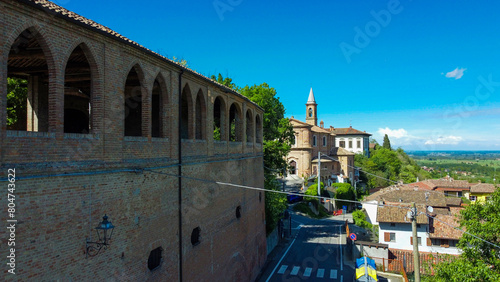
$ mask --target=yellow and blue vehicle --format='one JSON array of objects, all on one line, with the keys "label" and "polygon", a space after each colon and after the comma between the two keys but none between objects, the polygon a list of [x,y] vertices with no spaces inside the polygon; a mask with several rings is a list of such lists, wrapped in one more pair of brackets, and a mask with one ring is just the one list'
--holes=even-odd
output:
[{"label": "yellow and blue vehicle", "polygon": [[355,277],[357,282],[367,282],[378,281],[377,273],[376,268],[375,262],[374,260],[367,257],[364,257],[356,259],[356,273]]}]

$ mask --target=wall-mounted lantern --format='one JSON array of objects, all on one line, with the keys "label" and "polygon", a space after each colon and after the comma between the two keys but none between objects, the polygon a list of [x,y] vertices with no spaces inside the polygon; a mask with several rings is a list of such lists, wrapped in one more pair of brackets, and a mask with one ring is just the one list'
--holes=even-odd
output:
[{"label": "wall-mounted lantern", "polygon": [[108,219],[106,213],[101,223],[95,228],[98,235],[99,240],[96,242],[90,242],[87,237],[86,248],[86,256],[94,256],[99,253],[101,249],[107,249],[107,247],[110,243],[111,238],[113,233],[114,227]]}]

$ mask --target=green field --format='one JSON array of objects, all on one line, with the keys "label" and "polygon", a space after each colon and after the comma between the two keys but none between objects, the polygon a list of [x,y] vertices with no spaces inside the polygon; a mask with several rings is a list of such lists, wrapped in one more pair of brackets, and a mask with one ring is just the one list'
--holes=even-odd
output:
[{"label": "green field", "polygon": [[[467,180],[472,183],[478,182],[479,181],[489,183],[498,183],[500,175],[500,160],[496,159],[492,159],[486,160],[482,159],[478,160],[470,159],[450,159],[442,158],[436,159],[432,157],[427,158],[416,159],[418,166],[425,166],[434,168],[436,170],[432,174],[435,178],[443,177],[449,174],[452,177],[457,180]],[[460,173],[456,173],[457,171],[470,173],[471,174],[464,175]]]}]

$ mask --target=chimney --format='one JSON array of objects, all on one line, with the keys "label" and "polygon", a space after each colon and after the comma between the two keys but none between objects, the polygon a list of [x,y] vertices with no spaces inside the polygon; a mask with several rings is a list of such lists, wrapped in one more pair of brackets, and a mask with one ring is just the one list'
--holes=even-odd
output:
[{"label": "chimney", "polygon": [[320,122],[320,127],[323,128],[324,128],[324,123],[322,119]]}]

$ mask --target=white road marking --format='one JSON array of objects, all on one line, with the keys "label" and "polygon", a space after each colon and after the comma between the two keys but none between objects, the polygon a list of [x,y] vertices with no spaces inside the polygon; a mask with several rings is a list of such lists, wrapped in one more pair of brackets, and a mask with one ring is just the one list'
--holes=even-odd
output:
[{"label": "white road marking", "polygon": [[343,275],[340,276],[340,281],[343,282]]},{"label": "white road marking", "polygon": [[290,274],[293,275],[297,275],[298,272],[300,268],[299,266],[294,266]]},{"label": "white road marking", "polygon": [[337,271],[336,269],[332,269],[330,272],[330,279],[337,279]]},{"label": "white road marking", "polygon": [[286,270],[288,266],[286,265],[282,265],[282,266],[277,273],[279,274],[283,274]]},{"label": "white road marking", "polygon": [[324,276],[325,269],[318,269],[317,274],[317,278],[323,278]]},{"label": "white road marking", "polygon": [[312,269],[313,268],[306,268],[303,275],[305,277],[309,277],[311,275]]},{"label": "white road marking", "polygon": [[269,277],[267,278],[266,282],[268,282],[273,275],[276,270],[280,264],[281,262],[288,252],[293,245],[296,239],[294,239],[288,248],[279,261],[276,266],[273,270]]}]

